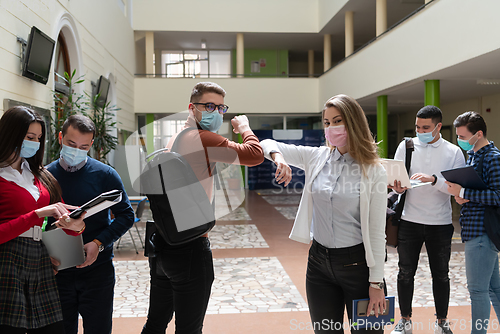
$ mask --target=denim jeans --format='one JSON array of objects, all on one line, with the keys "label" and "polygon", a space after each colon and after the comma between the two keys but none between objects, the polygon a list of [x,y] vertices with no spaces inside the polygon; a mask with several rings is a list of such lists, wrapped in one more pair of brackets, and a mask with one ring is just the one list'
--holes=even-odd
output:
[{"label": "denim jeans", "polygon": [[172,246],[164,244],[154,257],[149,258],[151,279],[150,302],[147,321],[142,330],[142,334],[164,334],[175,312],[175,334],[181,334],[202,333],[202,328],[214,278],[213,259],[208,238],[200,237],[188,243],[177,246]]},{"label": "denim jeans", "polygon": [[83,317],[83,328],[86,333],[107,334],[111,334],[112,328],[112,319],[115,277],[114,267],[111,260],[95,266],[91,266],[79,269],[70,269],[60,271],[56,276],[63,314],[64,325],[66,334],[76,334],[78,330],[78,313]]},{"label": "denim jeans", "polygon": [[500,282],[498,250],[485,233],[482,235],[470,240],[465,243],[465,259],[467,283],[471,300],[472,334],[486,333],[488,327],[491,307],[490,300],[494,301],[493,305],[498,318],[500,311],[498,301],[500,297]]},{"label": "denim jeans", "polygon": [[449,275],[449,263],[451,252],[451,241],[454,229],[453,224],[441,225],[427,225],[401,220],[399,225],[398,238],[399,271],[397,279],[397,286],[401,316],[407,317],[412,315],[412,303],[414,288],[414,278],[418,265],[421,250],[424,243],[426,248],[432,277],[432,286],[437,319],[446,319],[448,311],[450,291]]},{"label": "denim jeans", "polygon": [[[369,298],[369,269],[366,264],[365,255],[363,244],[344,248],[326,248],[314,240],[309,252],[309,256],[306,277],[306,290],[310,315],[313,327],[315,333],[343,333],[349,326],[344,326],[344,309],[347,308],[348,318],[352,323],[352,300]],[[375,329],[363,329],[351,328],[351,331],[362,333],[367,332],[375,334],[382,334],[384,329],[374,324]]]}]

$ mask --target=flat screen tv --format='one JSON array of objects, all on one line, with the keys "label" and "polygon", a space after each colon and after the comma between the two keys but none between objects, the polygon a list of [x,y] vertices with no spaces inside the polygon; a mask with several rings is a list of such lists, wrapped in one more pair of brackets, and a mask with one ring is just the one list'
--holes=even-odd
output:
[{"label": "flat screen tv", "polygon": [[24,60],[22,68],[22,75],[43,84],[47,83],[49,76],[55,43],[56,42],[33,25],[29,36],[24,56]]},{"label": "flat screen tv", "polygon": [[110,81],[103,76],[101,75],[97,83],[96,94],[100,94],[99,95],[96,101],[97,106],[102,107],[106,105],[109,89],[110,85]]}]

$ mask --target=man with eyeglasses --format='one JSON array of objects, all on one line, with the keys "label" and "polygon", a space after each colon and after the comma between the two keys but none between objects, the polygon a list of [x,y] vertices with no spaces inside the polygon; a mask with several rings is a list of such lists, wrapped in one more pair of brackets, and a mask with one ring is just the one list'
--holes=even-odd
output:
[{"label": "man with eyeglasses", "polygon": [[[149,258],[151,279],[150,302],[147,321],[142,330],[142,334],[164,334],[175,312],[176,333],[201,333],[214,278],[213,259],[207,234],[192,241],[176,246],[169,245],[156,234],[155,239],[155,257]],[[192,168],[211,201],[213,197],[213,174],[216,161],[249,166],[259,165],[264,159],[263,152],[258,139],[251,130],[246,115],[236,116],[231,120],[234,133],[241,134],[243,140],[241,144],[231,141],[216,133],[223,123],[223,116],[228,110],[228,106],[224,104],[225,90],[217,84],[209,82],[200,82],[193,88],[189,105],[189,115],[183,129],[191,128],[179,140],[176,151],[183,156]],[[171,148],[178,134],[170,139],[167,147]]]}]

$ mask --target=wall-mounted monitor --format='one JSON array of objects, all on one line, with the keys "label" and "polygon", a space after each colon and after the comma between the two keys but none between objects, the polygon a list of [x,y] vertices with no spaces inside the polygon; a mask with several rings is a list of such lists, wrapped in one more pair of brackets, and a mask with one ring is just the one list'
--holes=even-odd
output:
[{"label": "wall-mounted monitor", "polygon": [[43,84],[47,83],[49,76],[55,43],[55,41],[34,26],[31,29],[23,59],[22,70],[22,75]]},{"label": "wall-mounted monitor", "polygon": [[106,105],[109,89],[110,85],[110,81],[103,76],[101,75],[97,83],[96,91],[95,95],[99,94],[99,96],[96,101],[97,106],[102,107]]}]

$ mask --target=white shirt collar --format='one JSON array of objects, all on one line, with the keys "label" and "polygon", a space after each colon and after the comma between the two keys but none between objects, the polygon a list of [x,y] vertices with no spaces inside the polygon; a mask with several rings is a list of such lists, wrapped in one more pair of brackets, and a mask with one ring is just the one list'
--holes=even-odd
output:
[{"label": "white shirt collar", "polygon": [[40,196],[39,190],[34,184],[34,176],[26,159],[22,158],[21,167],[22,174],[20,172],[10,166],[0,168],[0,177],[1,177],[10,182],[14,182],[19,186],[27,190],[33,197],[37,201]]},{"label": "white shirt collar", "polygon": [[62,156],[61,156],[59,160],[59,163],[64,170],[68,172],[75,172],[79,170],[84,167],[87,162],[88,158],[87,156],[86,159],[77,165],[75,166],[69,166],[64,160]]}]

